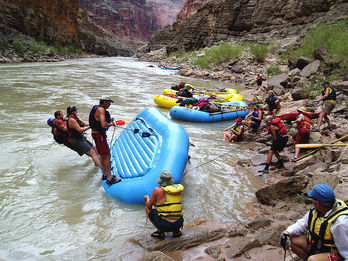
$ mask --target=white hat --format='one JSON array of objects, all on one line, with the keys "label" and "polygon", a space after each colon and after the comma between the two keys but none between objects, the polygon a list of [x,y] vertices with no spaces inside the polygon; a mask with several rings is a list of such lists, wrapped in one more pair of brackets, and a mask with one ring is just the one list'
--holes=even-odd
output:
[{"label": "white hat", "polygon": [[107,95],[103,95],[100,97],[100,101],[108,101],[112,103],[115,102],[110,98],[111,97]]}]

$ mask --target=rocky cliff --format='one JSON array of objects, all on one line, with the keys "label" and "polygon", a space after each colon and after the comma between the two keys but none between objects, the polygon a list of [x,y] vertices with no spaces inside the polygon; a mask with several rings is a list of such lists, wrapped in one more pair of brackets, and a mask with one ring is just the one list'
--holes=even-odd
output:
[{"label": "rocky cliff", "polygon": [[0,0],[0,22],[1,32],[5,33],[9,31],[9,28],[14,28],[23,33],[33,36],[37,39],[42,39],[51,44],[61,44],[65,45],[72,44],[79,45],[78,34],[77,15],[78,17],[79,4],[78,0],[33,0],[29,1],[23,0]]},{"label": "rocky cliff", "polygon": [[182,9],[177,15],[176,19],[179,21],[185,20],[187,18],[200,7],[209,0],[185,0],[184,5]]},{"label": "rocky cliff", "polygon": [[160,27],[164,27],[165,26],[173,23],[176,19],[177,14],[179,13],[183,6],[184,2],[184,0],[147,0],[147,4],[153,8],[157,22]]},{"label": "rocky cliff", "polygon": [[88,16],[92,19],[95,24],[113,33],[118,36],[123,36],[144,39],[148,39],[156,31],[160,28],[152,8],[146,2],[146,0],[80,0],[80,8],[85,11]]},{"label": "rocky cliff", "polygon": [[[151,37],[148,47],[149,51],[166,47],[168,53],[175,51],[185,51],[198,49],[202,47],[210,46],[220,41],[227,41],[238,39],[261,42],[265,42],[270,41],[277,37],[282,38],[300,34],[307,26],[315,22],[320,23],[329,22],[326,20],[319,19],[328,12],[330,8],[340,10],[342,6],[347,4],[348,0],[296,0],[292,1],[274,0],[210,0],[202,6],[194,13],[184,20],[174,26],[165,28],[159,31]],[[336,19],[337,16],[325,18],[328,19]]]}]

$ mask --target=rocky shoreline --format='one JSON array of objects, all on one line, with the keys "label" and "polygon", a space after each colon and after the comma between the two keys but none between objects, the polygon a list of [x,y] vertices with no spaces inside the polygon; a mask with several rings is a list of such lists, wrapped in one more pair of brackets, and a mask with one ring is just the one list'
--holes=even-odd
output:
[{"label": "rocky shoreline", "polygon": [[[347,146],[319,148],[315,153],[296,162],[289,162],[295,152],[293,142],[289,140],[287,146],[281,154],[285,162],[285,169],[278,169],[271,164],[270,173],[264,174],[265,186],[256,193],[257,202],[250,202],[245,213],[246,223],[222,223],[218,221],[199,217],[190,224],[185,224],[182,237],[163,241],[151,238],[148,234],[142,234],[130,239],[130,242],[140,246],[149,252],[140,260],[283,260],[284,252],[280,245],[280,234],[288,226],[304,215],[312,206],[312,202],[306,198],[306,194],[315,184],[326,183],[335,189],[336,197],[348,202],[348,150]],[[156,61],[163,65],[181,66],[180,75],[244,83],[247,90],[240,92],[248,103],[253,105],[257,104],[263,106],[263,101],[267,95],[268,90],[272,89],[281,99],[282,107],[279,114],[305,106],[310,112],[319,112],[321,107],[313,102],[316,97],[322,97],[319,92],[303,87],[312,84],[319,85],[318,79],[325,79],[324,74],[330,67],[330,63],[323,52],[319,50],[313,59],[302,57],[298,59],[289,59],[289,64],[280,64],[284,73],[272,77],[267,75],[266,69],[269,64],[277,62],[271,56],[264,64],[248,63],[247,59],[210,70],[202,70],[186,63],[182,64],[174,64],[170,59],[162,60],[147,56],[147,60]],[[337,90],[337,105],[329,117],[332,123],[333,129],[326,136],[319,132],[310,132],[310,143],[329,143],[348,135],[348,80],[346,75],[331,83]],[[270,137],[262,138],[258,135],[250,134],[244,134],[244,141],[253,142],[252,150],[259,152],[258,156],[237,163],[247,171],[256,175],[265,162],[271,141]],[[297,132],[296,126],[285,121],[285,126],[290,137]],[[266,79],[261,87],[257,87],[255,81],[257,73],[263,73]],[[263,122],[258,133],[264,132],[267,128]],[[292,257],[287,254],[287,260],[292,260]],[[308,150],[300,154],[305,155]]]}]

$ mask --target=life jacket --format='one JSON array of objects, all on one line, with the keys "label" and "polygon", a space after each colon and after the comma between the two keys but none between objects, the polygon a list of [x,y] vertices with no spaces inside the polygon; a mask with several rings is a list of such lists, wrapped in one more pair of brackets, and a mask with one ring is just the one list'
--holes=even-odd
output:
[{"label": "life jacket", "polygon": [[271,97],[267,97],[265,101],[268,105],[270,110],[273,110],[279,107],[277,105],[275,102],[279,99],[274,96]]},{"label": "life jacket", "polygon": [[298,128],[300,128],[304,127],[308,129],[310,129],[311,121],[309,117],[303,114],[302,115],[304,116],[304,120],[301,120],[303,121],[297,123]]},{"label": "life jacket", "polygon": [[318,253],[323,253],[327,252],[332,253],[339,253],[334,242],[332,234],[330,229],[332,224],[339,216],[344,215],[348,215],[348,208],[346,204],[341,200],[337,199],[338,208],[334,209],[332,213],[330,213],[328,217],[324,217],[317,212],[314,208],[310,211],[309,215],[308,224],[308,241],[311,247],[311,254]]},{"label": "life jacket", "polygon": [[[90,110],[89,118],[89,122],[91,129],[100,132],[105,132],[110,128],[108,127],[102,128],[100,121],[97,121],[94,116],[96,111],[100,106],[101,105],[94,105],[91,111]],[[110,114],[106,109],[105,111],[105,118],[107,123],[109,123],[111,122],[111,118]]]},{"label": "life jacket", "polygon": [[[252,116],[257,118],[259,115],[260,111],[258,109],[257,111],[253,111]],[[256,119],[252,118],[253,121],[259,125],[261,124],[261,121]]]},{"label": "life jacket", "polygon": [[[241,128],[245,128],[241,125],[239,125],[235,124],[232,128],[234,131],[239,132]],[[233,131],[232,134],[236,135]],[[240,135],[244,134],[243,133],[243,130],[242,133]]]},{"label": "life jacket", "polygon": [[[327,98],[324,99],[324,101],[329,102],[336,103],[336,92],[333,86],[331,86],[327,88],[330,88],[330,92]],[[323,97],[324,96],[326,92],[325,88],[322,92]]]},{"label": "life jacket", "polygon": [[85,124],[77,117],[75,117],[72,113],[68,118],[67,122],[67,126],[68,140],[71,141],[71,138],[78,138],[82,137],[83,134],[79,132],[74,129],[71,129],[69,126],[69,119],[72,118],[76,120],[80,127],[85,127]]},{"label": "life jacket", "polygon": [[[277,126],[278,128],[277,132],[276,130],[276,135],[277,139],[279,139],[285,136],[286,136],[287,132],[284,126],[281,122],[281,118],[278,117],[276,118],[270,123]],[[268,132],[271,133],[270,128],[268,128]]]},{"label": "life jacket", "polygon": [[65,128],[66,128],[67,131],[67,120],[58,119],[54,119],[53,123],[52,124],[52,129],[51,133],[53,134],[54,138],[55,141],[60,144],[64,144],[68,139],[68,132],[66,131],[61,130]]},{"label": "life jacket", "polygon": [[156,205],[157,211],[159,216],[163,216],[173,218],[179,218],[183,216],[181,200],[182,198],[182,191],[184,190],[184,186],[180,184],[173,184],[175,185],[166,186],[162,186],[160,187],[164,189],[166,196],[166,200],[164,204],[156,203]]},{"label": "life jacket", "polygon": [[177,95],[178,96],[187,97],[191,97],[189,98],[193,97],[193,95],[188,89],[184,89],[181,91],[180,90],[176,93]]}]

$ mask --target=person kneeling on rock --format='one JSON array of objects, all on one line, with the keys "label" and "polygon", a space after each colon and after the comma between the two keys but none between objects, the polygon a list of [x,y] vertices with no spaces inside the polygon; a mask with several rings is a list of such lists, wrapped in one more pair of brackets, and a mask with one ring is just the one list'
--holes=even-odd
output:
[{"label": "person kneeling on rock", "polygon": [[164,232],[173,232],[173,237],[180,237],[182,234],[180,230],[183,226],[184,219],[183,218],[182,205],[181,200],[182,196],[182,192],[184,189],[183,185],[179,184],[174,184],[174,178],[168,170],[164,170],[156,181],[160,186],[155,188],[152,193],[151,198],[147,195],[144,196],[145,204],[145,209],[147,216],[152,223],[158,230],[151,234],[152,237],[158,238],[163,240],[165,236]]},{"label": "person kneeling on rock", "polygon": [[[282,238],[290,238],[290,250],[292,251],[301,258],[310,261],[339,261],[348,260],[348,208],[344,201],[336,199],[333,188],[325,184],[317,184],[313,189],[308,192],[308,197],[313,199],[314,208],[309,211],[300,219],[294,224],[288,227],[282,234]],[[288,244],[282,244],[285,251],[289,247]]]}]

